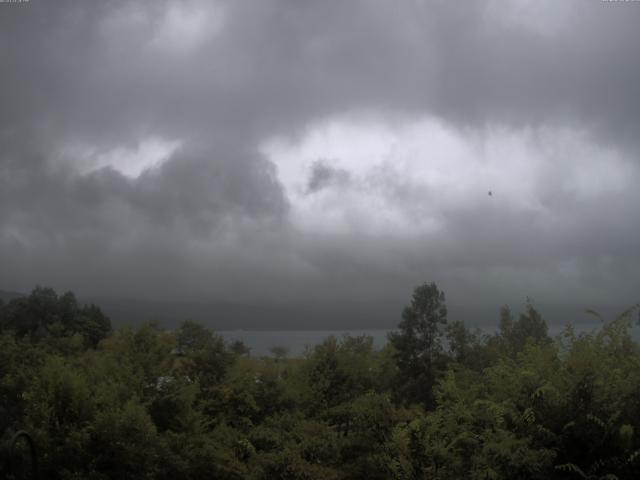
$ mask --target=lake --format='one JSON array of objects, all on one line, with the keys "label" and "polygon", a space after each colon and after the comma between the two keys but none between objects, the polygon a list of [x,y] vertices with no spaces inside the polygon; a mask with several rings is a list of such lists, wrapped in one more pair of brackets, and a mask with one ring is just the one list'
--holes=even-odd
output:
[{"label": "lake", "polygon": [[270,355],[270,349],[274,346],[283,346],[289,348],[289,356],[299,356],[303,354],[307,346],[315,346],[331,335],[333,335],[339,338],[347,334],[354,336],[365,335],[373,336],[374,346],[378,348],[385,346],[387,338],[387,333],[391,330],[306,330],[260,331],[228,330],[216,332],[222,335],[225,340],[229,341],[242,340],[251,350],[251,355],[257,356]]},{"label": "lake", "polygon": [[[246,330],[228,330],[218,331],[226,341],[242,340],[251,350],[251,355],[257,356],[270,355],[270,349],[275,346],[283,346],[289,348],[289,356],[299,356],[303,354],[307,346],[315,347],[332,334],[338,338],[348,334],[353,336],[366,335],[373,337],[374,346],[379,349],[386,344],[388,333],[393,330],[387,329],[374,329],[366,330],[354,329],[352,330],[290,330],[268,331]],[[599,326],[599,322],[574,323],[575,332],[585,332],[590,331]],[[549,325],[549,335],[554,336],[561,334],[566,325]],[[496,331],[492,329],[483,329],[488,332]]]}]

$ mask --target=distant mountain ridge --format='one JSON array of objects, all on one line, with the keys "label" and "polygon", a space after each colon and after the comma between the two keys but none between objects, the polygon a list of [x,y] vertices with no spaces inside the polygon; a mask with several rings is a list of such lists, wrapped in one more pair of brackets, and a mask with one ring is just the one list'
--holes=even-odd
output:
[{"label": "distant mountain ridge", "polygon": [[114,325],[134,325],[145,321],[154,320],[169,328],[177,326],[182,320],[189,319],[201,323],[215,330],[307,330],[330,329],[383,329],[394,328],[399,321],[402,304],[395,302],[335,302],[245,303],[222,301],[195,302],[104,299],[90,299],[110,317]]},{"label": "distant mountain ridge", "polygon": [[[286,330],[290,331],[317,330],[386,330],[396,328],[401,319],[401,314],[405,301],[354,301],[270,303],[244,303],[224,301],[161,301],[88,297],[79,297],[79,303],[94,303],[110,318],[114,326],[136,326],[148,321],[156,321],[166,328],[174,328],[184,320],[189,319],[200,323],[214,330]],[[449,321],[462,320],[471,328],[477,327],[490,332],[498,327],[500,305],[490,306],[470,306],[448,305]],[[586,314],[583,306],[536,305],[549,326],[564,326],[570,322],[577,324],[598,324],[596,317]],[[626,308],[609,306],[601,308],[590,306],[607,320],[612,319]],[[27,295],[14,291],[0,290],[0,299],[5,302]],[[513,316],[519,315],[522,305],[512,304]]]},{"label": "distant mountain ridge", "polygon": [[[214,330],[360,330],[384,330],[396,328],[401,319],[402,310],[406,302],[379,301],[361,302],[338,301],[334,302],[297,302],[285,304],[266,303],[237,303],[220,301],[202,302],[190,302],[90,299],[110,317],[114,325],[136,325],[153,319],[168,328],[174,328],[183,320],[188,319],[198,322]],[[448,306],[450,321],[461,320],[469,327],[492,331],[498,328],[500,305],[490,306],[465,306],[452,304]],[[593,316],[587,314],[583,306],[536,305],[549,327],[564,326],[570,322],[576,325],[595,325],[600,322]],[[624,311],[625,307],[593,307],[607,321]],[[523,305],[512,304],[512,312],[516,319],[522,310]]]},{"label": "distant mountain ridge", "polygon": [[26,296],[26,294],[18,292],[12,291],[10,291],[0,290],[0,300],[2,300],[6,302],[16,298],[18,298]]}]

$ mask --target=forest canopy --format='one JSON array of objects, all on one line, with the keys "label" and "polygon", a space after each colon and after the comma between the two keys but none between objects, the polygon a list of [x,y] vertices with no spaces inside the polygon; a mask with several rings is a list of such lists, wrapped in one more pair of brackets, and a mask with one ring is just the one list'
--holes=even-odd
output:
[{"label": "forest canopy", "polygon": [[270,357],[255,357],[241,341],[229,342],[200,324],[186,320],[176,330],[167,330],[152,322],[115,330],[97,305],[80,305],[73,293],[58,294],[52,289],[37,287],[30,295],[0,303],[0,466],[4,478],[25,478],[31,467],[21,451],[12,455],[8,440],[20,429],[29,432],[37,447],[40,478],[67,479],[409,479],[629,479],[640,477],[640,347],[633,334],[635,307],[590,332],[578,334],[569,323],[558,337],[550,338],[545,321],[530,301],[517,316],[505,305],[497,313],[495,333],[470,330],[461,320],[448,318],[445,294],[433,283],[417,286],[386,346],[376,349],[370,336],[329,337],[300,357],[290,356],[286,346],[275,344]]}]

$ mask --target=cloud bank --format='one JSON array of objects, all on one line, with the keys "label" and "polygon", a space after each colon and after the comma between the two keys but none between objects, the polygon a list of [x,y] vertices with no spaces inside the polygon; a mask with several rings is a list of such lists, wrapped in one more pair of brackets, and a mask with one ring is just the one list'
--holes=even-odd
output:
[{"label": "cloud bank", "polygon": [[291,301],[297,299],[395,300],[407,297],[414,284],[436,280],[456,302],[495,303],[530,297],[547,303],[635,303],[640,275],[639,235],[640,123],[639,3],[627,2],[566,2],[534,1],[458,3],[417,0],[400,5],[381,1],[330,2],[169,0],[88,2],[32,0],[25,4],[0,4],[0,66],[0,285],[7,290],[28,290],[37,282],[90,295],[151,298]]}]

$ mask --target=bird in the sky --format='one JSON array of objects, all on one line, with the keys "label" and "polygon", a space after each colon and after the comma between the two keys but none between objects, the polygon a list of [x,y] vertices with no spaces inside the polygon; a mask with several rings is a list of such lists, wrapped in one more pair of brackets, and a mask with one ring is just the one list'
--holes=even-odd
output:
[{"label": "bird in the sky", "polygon": [[489,192],[488,190],[488,196],[493,196],[491,189]]}]

